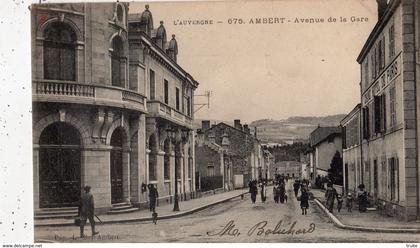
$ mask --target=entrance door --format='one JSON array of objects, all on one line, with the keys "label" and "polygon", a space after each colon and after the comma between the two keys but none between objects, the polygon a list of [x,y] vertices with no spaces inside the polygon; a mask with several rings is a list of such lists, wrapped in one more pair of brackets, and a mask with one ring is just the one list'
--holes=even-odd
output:
[{"label": "entrance door", "polygon": [[81,183],[80,178],[81,152],[80,154],[80,140],[78,131],[70,125],[63,123],[56,123],[47,127],[42,133],[40,138],[39,163],[39,178],[40,208],[57,207],[65,207],[78,206],[80,194],[80,187]]},{"label": "entrance door", "polygon": [[123,184],[122,153],[122,133],[121,129],[116,129],[112,135],[111,140],[111,145],[112,147],[110,155],[110,160],[111,182],[111,203],[118,203],[123,201]]}]

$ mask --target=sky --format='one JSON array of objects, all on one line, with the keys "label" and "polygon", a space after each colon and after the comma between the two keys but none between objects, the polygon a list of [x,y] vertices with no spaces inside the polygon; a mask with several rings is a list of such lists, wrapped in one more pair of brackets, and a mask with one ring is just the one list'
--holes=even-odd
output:
[{"label": "sky", "polygon": [[[360,97],[359,89],[360,71],[356,58],[377,20],[377,8],[375,0],[285,0],[269,1],[254,1],[173,2],[149,2],[155,26],[163,19],[168,38],[175,33],[179,48],[178,63],[197,80],[200,85],[194,94],[199,95],[211,90],[210,107],[204,107],[195,113],[195,119],[227,120],[240,119],[247,123],[259,119],[283,119],[293,116],[319,116],[349,113],[359,101]],[[266,24],[249,24],[250,19],[264,17],[285,18],[284,23]],[[174,25],[184,20],[213,20],[213,25]],[[143,12],[145,3],[130,3],[130,13]],[[301,23],[304,18],[324,18],[324,23]],[[361,22],[351,22],[351,16],[368,19]],[[207,102],[206,97],[195,97],[195,103]],[[234,18],[241,18],[244,24],[233,24]],[[335,22],[328,22],[330,17],[337,18]],[[340,22],[340,17],[346,18],[348,22]]]}]

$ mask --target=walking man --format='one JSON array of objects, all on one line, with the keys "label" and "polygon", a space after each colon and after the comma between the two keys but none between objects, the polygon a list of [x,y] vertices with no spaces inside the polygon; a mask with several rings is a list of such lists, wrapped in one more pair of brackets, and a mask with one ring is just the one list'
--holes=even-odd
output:
[{"label": "walking man", "polygon": [[92,231],[92,236],[93,236],[99,233],[95,231],[94,210],[94,200],[93,196],[90,192],[91,187],[87,185],[84,187],[84,191],[85,191],[80,200],[79,206],[78,210],[80,218],[80,236],[81,238],[85,237],[84,234],[84,227],[86,223],[87,219],[89,219]]},{"label": "walking man", "polygon": [[156,188],[155,188],[153,184],[149,184],[149,210],[154,213],[155,213],[156,202],[158,197],[158,192]]}]

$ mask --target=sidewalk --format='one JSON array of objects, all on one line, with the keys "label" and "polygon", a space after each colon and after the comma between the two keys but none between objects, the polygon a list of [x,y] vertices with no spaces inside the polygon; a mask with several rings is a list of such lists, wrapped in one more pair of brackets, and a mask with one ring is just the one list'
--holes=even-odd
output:
[{"label": "sidewalk", "polygon": [[332,214],[326,209],[325,205],[325,201],[324,192],[318,189],[312,189],[311,191],[315,197],[315,201],[318,205],[327,215],[334,223],[338,227],[346,229],[357,230],[361,231],[382,232],[407,232],[420,233],[420,222],[406,222],[398,219],[394,217],[383,215],[378,211],[368,211],[363,213],[359,212],[357,208],[357,203],[353,205],[352,212],[347,212],[347,209],[345,207],[345,203],[343,203],[343,207],[339,214],[336,208],[336,202],[335,200],[334,210]]},{"label": "sidewalk", "polygon": [[[235,198],[239,197],[243,194],[249,193],[247,189],[241,189],[237,190],[221,193],[205,197],[194,199],[187,201],[180,201],[179,203],[180,211],[176,212],[173,211],[173,204],[167,204],[156,207],[156,212],[159,214],[158,219],[165,219],[181,217],[204,209],[215,205],[220,204]],[[102,222],[108,224],[112,223],[131,222],[151,221],[151,212],[147,209],[145,210],[141,210],[129,213],[119,214],[108,214],[98,215]],[[74,219],[46,219],[42,220],[34,220],[34,227],[47,226],[67,226],[74,225]]]}]

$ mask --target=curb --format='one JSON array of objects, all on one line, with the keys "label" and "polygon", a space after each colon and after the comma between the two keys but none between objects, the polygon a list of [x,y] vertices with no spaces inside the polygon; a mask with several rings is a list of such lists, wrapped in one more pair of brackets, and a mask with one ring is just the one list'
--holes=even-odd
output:
[{"label": "curb", "polygon": [[387,228],[367,227],[363,227],[343,224],[338,218],[328,211],[324,205],[317,199],[315,198],[314,200],[318,206],[318,207],[322,209],[325,214],[331,219],[336,227],[343,229],[358,231],[370,232],[387,233],[420,233],[420,229],[410,228]]},{"label": "curb", "polygon": [[[181,217],[192,214],[205,209],[219,204],[224,203],[238,197],[241,197],[241,195],[245,195],[249,193],[250,192],[245,191],[244,193],[241,193],[237,195],[220,200],[204,205],[195,208],[182,212],[166,215],[160,216],[156,219],[161,220],[176,218]],[[152,221],[152,217],[141,217],[139,218],[134,218],[114,220],[102,221],[103,222],[99,225],[108,224],[122,223],[139,222],[145,222]],[[68,226],[72,226],[76,225],[72,222],[73,223],[63,223],[41,224],[36,224],[33,226],[38,227],[47,227]]]}]

